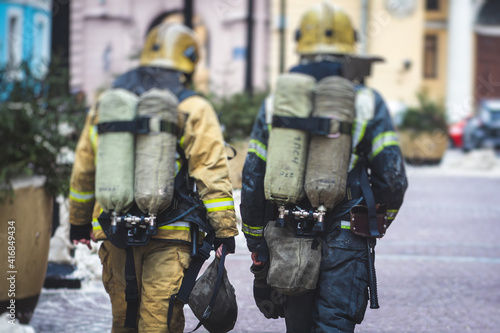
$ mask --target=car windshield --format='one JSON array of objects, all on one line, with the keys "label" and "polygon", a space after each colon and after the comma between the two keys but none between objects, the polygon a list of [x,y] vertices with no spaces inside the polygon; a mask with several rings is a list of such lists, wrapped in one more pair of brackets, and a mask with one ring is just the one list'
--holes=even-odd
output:
[{"label": "car windshield", "polygon": [[500,100],[492,100],[494,101],[489,101],[484,105],[487,112],[488,114],[489,112],[489,117],[490,121],[494,121],[495,122],[500,121]]},{"label": "car windshield", "polygon": [[491,120],[494,121],[500,121],[500,109],[498,110],[490,110],[491,112]]}]

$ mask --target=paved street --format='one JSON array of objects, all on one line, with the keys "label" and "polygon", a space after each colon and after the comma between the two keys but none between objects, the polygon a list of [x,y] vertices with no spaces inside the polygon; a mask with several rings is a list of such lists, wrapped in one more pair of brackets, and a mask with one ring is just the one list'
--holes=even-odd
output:
[{"label": "paved street", "polygon": [[[410,187],[399,215],[386,236],[378,243],[376,265],[377,269],[380,310],[368,310],[363,324],[357,327],[356,333],[375,332],[439,332],[444,333],[471,332],[490,333],[497,332],[500,325],[500,208],[498,202],[500,195],[500,175],[486,172],[460,172],[456,170],[439,168],[408,168]],[[109,332],[111,318],[109,301],[99,282],[92,282],[83,290],[43,290],[31,324],[37,332]],[[234,332],[285,332],[283,320],[266,320],[254,304],[252,294],[252,276],[249,270],[250,263],[249,256],[241,235],[238,244],[237,254],[227,257],[228,277],[236,289],[239,308],[239,316]],[[186,306],[186,332],[195,328],[198,322]],[[461,158],[461,153],[454,151],[447,157],[456,161]],[[196,332],[206,332],[201,328]]]}]

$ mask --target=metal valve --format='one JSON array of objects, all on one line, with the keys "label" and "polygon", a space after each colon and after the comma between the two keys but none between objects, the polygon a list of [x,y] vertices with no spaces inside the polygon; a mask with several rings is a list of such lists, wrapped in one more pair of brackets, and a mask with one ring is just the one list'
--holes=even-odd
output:
[{"label": "metal valve", "polygon": [[317,220],[313,228],[314,231],[318,231],[320,232],[324,231],[324,217],[326,213],[326,208],[322,204],[314,214],[315,216],[313,217]]},{"label": "metal valve", "polygon": [[124,223],[126,228],[132,228],[137,231],[139,227],[140,228],[146,228],[146,234],[151,235],[157,235],[156,220],[156,216],[152,214],[148,217],[142,216],[134,216],[130,215],[122,216],[118,216],[117,212],[112,212],[110,230],[110,234],[117,234],[120,223]]},{"label": "metal valve", "polygon": [[152,214],[151,214],[148,220],[148,225],[146,233],[150,235],[155,235],[157,234],[156,221],[156,216]]},{"label": "metal valve", "polygon": [[120,219],[115,211],[113,211],[112,214],[110,228],[110,233],[112,234],[116,234],[118,231],[118,227],[119,219]]},{"label": "metal valve", "polygon": [[311,228],[310,223],[314,223],[311,230],[320,232],[324,231],[324,220],[327,209],[323,205],[319,207],[317,211],[311,211],[303,210],[299,208],[294,210],[287,210],[283,205],[278,208],[279,213],[276,221],[275,226],[284,228],[286,225],[285,216],[293,216],[295,220],[299,220],[298,229],[307,229]]},{"label": "metal valve", "polygon": [[275,225],[277,227],[285,228],[286,226],[285,215],[289,215],[289,211],[285,209],[285,206],[279,206],[278,210],[279,212],[278,218],[277,219]]}]

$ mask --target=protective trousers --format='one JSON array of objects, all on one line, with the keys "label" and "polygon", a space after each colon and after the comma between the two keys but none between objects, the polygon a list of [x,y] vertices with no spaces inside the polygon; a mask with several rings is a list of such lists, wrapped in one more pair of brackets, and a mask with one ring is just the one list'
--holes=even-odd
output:
[{"label": "protective trousers", "polygon": [[342,229],[338,226],[331,232],[327,233],[322,254],[321,272],[316,290],[310,292],[303,295],[285,297],[284,304],[285,320],[288,333],[320,332],[331,333],[341,333],[354,332],[355,325],[361,323],[364,317],[368,301],[368,280],[366,240],[353,234],[348,230]]},{"label": "protective trousers", "polygon": [[153,240],[145,246],[134,246],[133,251],[139,295],[138,330],[124,327],[127,305],[125,298],[125,268],[126,254],[125,250],[117,248],[109,241],[104,241],[99,250],[99,255],[103,268],[102,277],[104,286],[111,299],[113,320],[112,332],[170,332],[175,333],[183,331],[185,322],[182,302],[174,301],[174,307],[169,331],[167,320],[170,297],[178,292],[185,272],[191,261],[189,245],[157,240]]}]

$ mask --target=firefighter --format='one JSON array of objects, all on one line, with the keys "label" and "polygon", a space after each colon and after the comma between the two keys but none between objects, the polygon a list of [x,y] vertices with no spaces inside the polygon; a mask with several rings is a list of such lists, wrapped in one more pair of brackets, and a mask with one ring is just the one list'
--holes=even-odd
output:
[{"label": "firefighter", "polygon": [[[350,229],[350,213],[353,206],[366,204],[362,189],[363,173],[369,176],[370,185],[377,207],[386,207],[388,224],[392,223],[402,203],[407,184],[404,164],[396,134],[386,105],[380,94],[362,84],[363,79],[359,77],[355,84],[355,108],[356,116],[351,132],[352,144],[344,199],[325,215],[324,231],[318,234],[321,238],[322,248],[321,265],[316,289],[296,296],[284,295],[277,297],[271,292],[262,290],[262,277],[257,277],[260,284],[254,283],[254,295],[257,305],[268,319],[284,315],[287,332],[354,332],[355,325],[362,323],[368,303],[369,260],[366,238],[355,235]],[[299,56],[299,64],[292,68],[289,72],[310,75],[317,81],[330,76],[345,76],[347,66],[355,64],[356,36],[350,18],[342,8],[323,2],[312,7],[304,13],[296,34],[296,51]],[[271,124],[273,103],[270,97],[261,107],[254,125],[243,171],[241,201],[242,227],[252,259],[251,272],[265,271],[269,258],[264,233],[267,223],[278,219],[277,205],[266,198],[266,166],[271,165],[268,146],[273,129]],[[307,197],[296,205],[307,211],[312,207]]]},{"label": "firefighter", "polygon": [[[223,244],[227,246],[228,253],[234,253],[237,230],[233,198],[224,143],[216,113],[206,99],[188,89],[199,55],[198,45],[193,31],[185,26],[177,23],[161,23],[149,31],[140,59],[140,66],[118,77],[112,87],[125,90],[138,96],[154,88],[170,90],[178,99],[179,120],[178,153],[172,152],[176,157],[175,194],[166,214],[171,217],[192,211],[188,205],[193,195],[201,203],[202,211],[198,213],[209,225],[215,233],[214,247],[220,256]],[[99,135],[97,126],[99,119],[99,101],[90,110],[76,150],[76,156],[70,183],[70,237],[73,242],[86,244],[90,249],[91,241],[103,240],[99,250],[99,256],[103,265],[102,277],[104,286],[111,300],[113,320],[112,332],[182,332],[184,328],[183,304],[171,296],[177,295],[186,271],[192,261],[192,238],[200,232],[193,232],[195,217],[188,214],[172,223],[162,225],[161,214],[157,218],[158,229],[147,245],[132,246],[133,264],[137,285],[133,284],[137,292],[137,310],[131,325],[125,326],[130,303],[126,299],[127,284],[133,276],[126,279],[126,251],[112,244],[98,219],[103,211],[95,198],[96,160]]]}]

